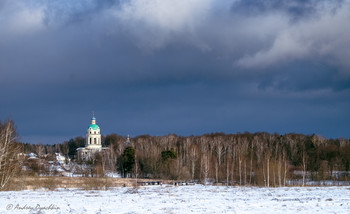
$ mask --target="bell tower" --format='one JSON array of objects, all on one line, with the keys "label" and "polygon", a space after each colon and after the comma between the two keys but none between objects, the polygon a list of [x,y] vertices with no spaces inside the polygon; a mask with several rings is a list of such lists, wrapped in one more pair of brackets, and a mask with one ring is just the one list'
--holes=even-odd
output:
[{"label": "bell tower", "polygon": [[96,123],[96,119],[93,112],[93,116],[91,120],[91,124],[88,128],[86,138],[86,142],[85,147],[92,149],[98,149],[102,147],[101,140],[100,128]]}]

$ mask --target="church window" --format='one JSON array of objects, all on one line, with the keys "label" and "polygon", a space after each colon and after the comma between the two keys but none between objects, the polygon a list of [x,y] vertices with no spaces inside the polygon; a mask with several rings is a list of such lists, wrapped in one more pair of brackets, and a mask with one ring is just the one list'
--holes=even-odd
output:
[{"label": "church window", "polygon": [[89,144],[91,144],[91,138],[89,138]]},{"label": "church window", "polygon": [[94,144],[96,144],[96,138],[94,138]]}]

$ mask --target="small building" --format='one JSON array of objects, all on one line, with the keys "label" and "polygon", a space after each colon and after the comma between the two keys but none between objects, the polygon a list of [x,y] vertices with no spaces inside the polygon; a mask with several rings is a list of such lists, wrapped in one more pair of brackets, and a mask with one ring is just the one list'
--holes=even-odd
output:
[{"label": "small building", "polygon": [[91,120],[91,125],[88,127],[86,137],[85,147],[81,147],[77,149],[78,159],[81,160],[88,160],[92,158],[96,152],[99,152],[107,148],[103,147],[102,146],[101,139],[100,128],[96,123],[96,118],[93,116]]},{"label": "small building", "polygon": [[67,158],[60,153],[56,153],[55,152],[56,160],[60,165],[61,163],[61,165],[66,163],[66,160],[69,162],[70,161],[68,157],[68,159],[66,159]]},{"label": "small building", "polygon": [[27,155],[24,156],[29,156],[28,160],[29,159],[38,159],[38,155],[37,155],[34,153],[30,153]]}]

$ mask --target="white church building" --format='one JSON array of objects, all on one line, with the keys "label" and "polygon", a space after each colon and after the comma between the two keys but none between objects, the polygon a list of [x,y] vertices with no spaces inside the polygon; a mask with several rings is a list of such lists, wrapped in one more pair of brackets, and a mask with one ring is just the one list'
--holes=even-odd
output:
[{"label": "white church building", "polygon": [[96,123],[96,118],[93,116],[91,120],[91,125],[88,127],[86,136],[85,147],[81,147],[77,149],[78,159],[81,160],[86,160],[91,159],[96,152],[99,152],[105,149],[106,149],[106,147],[102,147],[101,138],[100,128]]}]

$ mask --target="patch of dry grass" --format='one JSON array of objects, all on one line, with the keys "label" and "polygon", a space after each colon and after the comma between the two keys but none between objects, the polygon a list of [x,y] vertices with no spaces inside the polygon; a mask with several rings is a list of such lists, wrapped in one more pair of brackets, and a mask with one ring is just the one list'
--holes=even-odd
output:
[{"label": "patch of dry grass", "polygon": [[[22,177],[13,178],[5,190],[8,191],[16,191],[28,189],[41,189],[54,190],[58,188],[76,188],[88,190],[106,190],[112,187],[132,187],[136,190],[138,187],[135,179],[127,178],[120,178],[98,177],[68,177],[46,176],[48,177],[40,176],[20,176]],[[147,179],[139,179],[136,181],[152,181]]]}]

